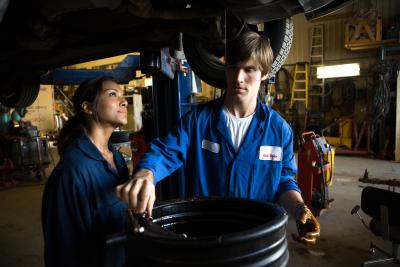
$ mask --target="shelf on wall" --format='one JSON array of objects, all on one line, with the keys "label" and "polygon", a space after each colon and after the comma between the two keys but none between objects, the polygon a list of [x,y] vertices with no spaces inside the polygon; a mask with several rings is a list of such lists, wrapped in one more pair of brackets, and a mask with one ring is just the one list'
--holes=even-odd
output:
[{"label": "shelf on wall", "polygon": [[382,19],[378,16],[376,20],[358,19],[352,21],[345,24],[345,34],[344,38],[345,48],[352,51],[368,50],[379,49],[383,46],[391,46],[400,45],[399,38],[389,39],[382,40]]},{"label": "shelf on wall", "polygon": [[389,46],[398,45],[400,44],[399,39],[384,39],[386,40],[374,41],[369,40],[363,41],[359,41],[355,43],[347,44],[345,44],[345,48],[350,50],[353,51],[368,50],[379,49],[383,46]]}]

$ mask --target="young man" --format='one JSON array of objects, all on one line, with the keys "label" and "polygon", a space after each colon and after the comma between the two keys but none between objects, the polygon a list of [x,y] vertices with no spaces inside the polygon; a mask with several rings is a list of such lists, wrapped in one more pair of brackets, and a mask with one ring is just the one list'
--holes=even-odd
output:
[{"label": "young man", "polygon": [[305,205],[294,177],[297,170],[293,148],[293,138],[291,129],[284,119],[258,99],[258,92],[262,83],[268,78],[273,60],[273,55],[269,40],[254,32],[245,32],[227,45],[226,79],[227,83],[226,93],[221,98],[200,106],[195,110],[187,114],[180,120],[179,125],[162,140],[157,139],[152,142],[149,150],[142,159],[132,180],[116,188],[116,194],[138,213],[151,212],[155,198],[154,184],[185,164],[185,174],[193,180],[192,196],[205,196],[239,197],[279,203],[292,215],[296,218],[299,232],[298,241],[313,244],[319,235],[319,224]]}]

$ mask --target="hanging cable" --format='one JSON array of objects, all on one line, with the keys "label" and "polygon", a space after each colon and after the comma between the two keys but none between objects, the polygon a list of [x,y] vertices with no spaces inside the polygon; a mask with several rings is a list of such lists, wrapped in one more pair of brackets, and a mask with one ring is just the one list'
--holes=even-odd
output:
[{"label": "hanging cable", "polygon": [[389,111],[390,105],[390,89],[387,83],[386,75],[391,68],[390,64],[386,61],[382,60],[377,65],[379,76],[379,83],[375,95],[373,105],[373,121],[374,123],[378,120],[386,117]]},{"label": "hanging cable", "polygon": [[225,7],[224,11],[225,15],[224,18],[225,22],[224,33],[225,36],[224,37],[225,41],[224,39],[224,48],[225,52],[224,50],[225,63],[226,65],[227,57],[227,10]]}]

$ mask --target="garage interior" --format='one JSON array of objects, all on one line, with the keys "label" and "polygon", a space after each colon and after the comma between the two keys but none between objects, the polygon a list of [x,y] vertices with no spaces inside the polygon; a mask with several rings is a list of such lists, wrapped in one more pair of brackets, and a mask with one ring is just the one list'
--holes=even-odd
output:
[{"label": "garage interior", "polygon": [[[298,179],[306,203],[311,207],[321,225],[321,235],[315,246],[305,246],[294,241],[291,235],[297,231],[294,219],[288,218],[287,233],[290,266],[361,266],[362,262],[391,257],[394,251],[400,257],[400,224],[390,225],[392,217],[387,221],[390,231],[382,236],[374,234],[369,223],[372,218],[363,209],[361,196],[365,187],[385,189],[388,194],[399,191],[400,179],[400,96],[400,2],[395,0],[357,0],[339,11],[317,19],[309,20],[302,14],[293,15],[293,39],[289,54],[279,71],[260,91],[260,99],[280,113],[293,128],[299,170]],[[0,103],[0,256],[2,266],[43,266],[43,240],[41,224],[41,200],[46,180],[59,159],[56,146],[58,132],[74,112],[70,100],[77,86],[83,79],[106,73],[117,76],[128,100],[128,124],[115,132],[110,140],[123,155],[131,171],[145,151],[150,140],[163,135],[186,113],[201,103],[220,97],[223,93],[222,89],[204,82],[189,65],[182,51],[171,53],[169,49],[136,52],[65,66],[41,77],[41,83],[29,106],[12,107],[6,102]],[[157,185],[157,200],[164,200],[187,197],[182,193],[181,170]],[[370,245],[371,241],[390,255],[378,250],[371,254]],[[381,266],[399,266],[399,261],[393,263],[388,261]],[[337,67],[332,74],[327,67]],[[162,60],[174,58],[174,63]]]}]

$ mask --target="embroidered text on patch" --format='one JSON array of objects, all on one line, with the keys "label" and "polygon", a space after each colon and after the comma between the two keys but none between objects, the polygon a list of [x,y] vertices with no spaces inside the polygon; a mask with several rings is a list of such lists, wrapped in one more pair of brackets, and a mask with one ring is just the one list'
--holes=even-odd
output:
[{"label": "embroidered text on patch", "polygon": [[210,151],[214,153],[219,153],[220,149],[220,144],[209,141],[204,139],[203,141],[202,139],[202,148]]},{"label": "embroidered text on patch", "polygon": [[282,157],[282,149],[281,147],[273,146],[262,146],[260,147],[259,158],[261,160],[266,160],[277,161],[281,161]]}]

